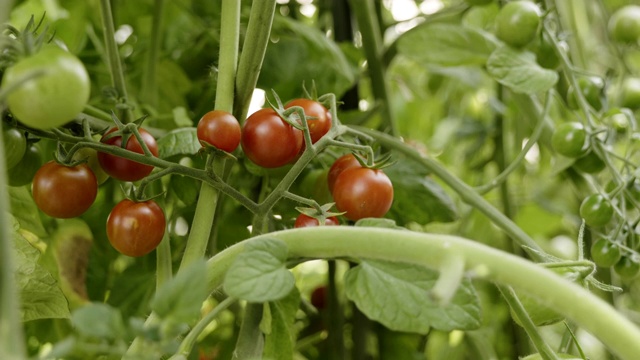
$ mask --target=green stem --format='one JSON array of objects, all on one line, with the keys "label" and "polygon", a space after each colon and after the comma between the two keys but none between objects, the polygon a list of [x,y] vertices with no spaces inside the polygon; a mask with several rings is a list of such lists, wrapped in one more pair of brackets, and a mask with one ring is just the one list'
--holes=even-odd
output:
[{"label": "green stem", "polygon": [[[110,0],[100,0],[101,10],[101,16],[104,34],[105,49],[107,53],[108,61],[112,83],[117,92],[119,97],[126,102],[128,97],[126,89],[125,80],[118,49],[114,36],[115,32]],[[126,123],[132,121],[134,117],[131,109],[129,107],[120,117],[121,120]]]},{"label": "green stem", "polygon": [[160,289],[164,283],[171,279],[173,275],[172,270],[171,253],[170,242],[170,238],[166,230],[163,238],[157,249],[156,254],[157,271],[156,272],[156,289]]},{"label": "green stem", "polygon": [[230,297],[221,302],[210,312],[199,321],[184,338],[176,354],[180,354],[186,357],[188,357],[192,350],[199,336],[212,321],[223,311],[233,304],[237,299]]},{"label": "green stem", "polygon": [[513,311],[515,315],[521,323],[529,338],[544,360],[559,360],[558,357],[550,346],[545,342],[540,333],[512,288],[504,285],[499,285],[498,288],[507,302],[509,306]]},{"label": "green stem", "polygon": [[388,93],[388,88],[385,76],[385,70],[383,62],[383,47],[381,34],[375,8],[374,0],[350,0],[351,10],[355,13],[360,32],[362,36],[363,47],[367,61],[368,72],[372,85],[372,91],[375,98],[381,105],[381,114],[384,122],[389,128],[392,135],[398,135],[397,128],[391,109]]},{"label": "green stem", "polygon": [[[408,263],[438,269],[453,255],[465,258],[465,269],[478,275],[483,274],[485,280],[512,287],[518,293],[522,292],[542,301],[553,310],[562,314],[596,337],[622,359],[635,360],[640,352],[640,329],[623,315],[597,296],[548,269],[522,258],[474,241],[454,236],[378,228],[354,227],[335,227],[320,227],[297,229],[269,233],[231,246],[210,259],[207,264],[207,282],[209,291],[213,291],[221,285],[226,272],[237,255],[242,252],[248,242],[269,238],[278,238],[287,244],[290,258],[366,258]],[[393,238],[393,246],[389,246],[389,240]]]},{"label": "green stem", "polygon": [[477,194],[474,190],[436,161],[422,155],[414,149],[408,146],[398,139],[386,134],[373,130],[361,127],[355,127],[360,131],[374,138],[382,145],[388,148],[402,153],[420,164],[442,180],[450,187],[467,203],[473,206],[484,214],[490,219],[514,240],[524,248],[532,259],[542,262],[543,258],[537,252],[544,252],[539,245],[527,234],[511,220],[486,201],[483,197]]},{"label": "green stem", "polygon": [[141,97],[149,104],[154,107],[156,107],[158,102],[158,93],[156,72],[163,35],[163,21],[164,0],[156,0],[153,9],[153,21],[152,25],[150,46],[147,59],[147,65],[144,70],[141,89]]},{"label": "green stem", "polygon": [[236,80],[236,89],[234,107],[233,113],[243,122],[246,117],[251,98],[256,85],[268,44],[276,5],[276,0],[262,0],[260,1],[254,1],[252,5],[243,48],[238,67],[238,74]]},{"label": "green stem", "polygon": [[264,336],[260,328],[260,324],[263,314],[264,304],[258,303],[247,303],[244,312],[244,316],[238,337],[236,347],[232,358],[233,360],[256,359],[261,359],[264,346]]}]

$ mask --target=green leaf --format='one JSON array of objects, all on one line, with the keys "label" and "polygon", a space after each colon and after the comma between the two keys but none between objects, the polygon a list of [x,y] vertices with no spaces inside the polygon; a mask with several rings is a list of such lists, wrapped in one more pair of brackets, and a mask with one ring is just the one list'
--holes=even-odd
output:
[{"label": "green leaf", "polygon": [[498,82],[510,88],[516,93],[533,94],[546,91],[552,88],[558,82],[558,75],[555,71],[544,69],[537,64],[535,54],[528,51],[520,51],[507,46],[504,46],[497,49],[492,53],[487,62],[487,69],[490,75]]},{"label": "green leaf", "polygon": [[407,32],[398,39],[398,52],[424,65],[460,66],[473,65],[484,65],[496,46],[494,40],[478,30],[457,24],[439,23],[426,23]]},{"label": "green leaf", "polygon": [[186,323],[198,318],[202,304],[208,294],[206,284],[206,265],[204,260],[200,260],[191,264],[162,286],[157,292],[151,304],[151,308],[155,312],[162,318],[170,318],[175,323]]},{"label": "green leaf", "polygon": [[201,149],[201,145],[198,141],[196,127],[190,127],[188,128],[179,128],[168,133],[162,137],[157,141],[159,152],[159,158],[165,159],[177,155],[194,155]]},{"label": "green leaf", "polygon": [[271,37],[278,42],[271,42],[267,49],[258,83],[258,87],[265,89],[274,89],[282,99],[291,99],[302,95],[303,83],[309,90],[314,82],[319,94],[331,92],[338,98],[354,84],[357,66],[349,62],[339,47],[324,34],[316,28],[297,21],[282,17],[275,17]]},{"label": "green leaf", "polygon": [[92,303],[78,309],[72,314],[71,321],[73,325],[79,333],[85,336],[94,338],[111,340],[121,338],[126,330],[119,310],[103,303]]},{"label": "green leaf", "polygon": [[35,203],[29,190],[25,185],[20,187],[7,187],[9,192],[11,210],[13,215],[20,225],[21,228],[30,232],[39,237],[46,237],[47,233],[42,223],[41,219],[38,215],[39,211]]},{"label": "green leaf", "polygon": [[285,268],[288,252],[286,244],[280,240],[269,238],[258,241],[251,241],[247,242],[245,251],[238,255],[228,270],[223,284],[225,292],[230,296],[256,303],[278,300],[286,296],[295,287],[295,280],[293,274]]},{"label": "green leaf", "polygon": [[359,309],[371,319],[378,321],[390,329],[395,331],[412,332],[426,334],[432,327],[439,330],[449,331],[455,329],[466,330],[478,328],[481,324],[479,299],[469,279],[464,280],[449,304],[443,306],[439,306],[429,298],[429,292],[436,282],[439,275],[437,271],[410,264],[366,260],[348,271],[345,277],[345,287],[347,297],[356,303]]},{"label": "green leaf", "polygon": [[271,318],[270,331],[266,334],[263,354],[263,358],[268,359],[293,359],[295,341],[297,333],[294,325],[300,302],[300,294],[296,287],[284,298],[268,304],[270,310]]},{"label": "green leaf", "polygon": [[16,252],[16,275],[17,285],[20,290],[22,319],[26,321],[53,318],[67,318],[70,316],[68,303],[62,291],[54,277],[38,263],[40,252],[29,243],[23,236],[14,231],[14,244]]},{"label": "green leaf", "polygon": [[456,220],[458,216],[454,202],[439,184],[430,178],[426,172],[407,159],[400,159],[392,166],[384,170],[392,182],[394,189],[394,201],[387,216],[395,220],[401,227],[410,222],[416,222],[423,225],[434,221],[447,222]]}]

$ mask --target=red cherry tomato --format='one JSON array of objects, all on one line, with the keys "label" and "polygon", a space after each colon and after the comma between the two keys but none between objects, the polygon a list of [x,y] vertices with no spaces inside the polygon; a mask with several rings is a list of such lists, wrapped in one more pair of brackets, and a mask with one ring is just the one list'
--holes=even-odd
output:
[{"label": "red cherry tomato", "polygon": [[344,170],[354,167],[362,167],[358,161],[353,154],[346,154],[337,159],[333,164],[330,169],[327,178],[327,180],[330,192],[332,192],[337,178]]},{"label": "red cherry tomato", "polygon": [[[294,226],[295,228],[310,227],[319,226],[319,222],[318,219],[308,216],[304,214],[300,214],[296,219]],[[335,226],[339,225],[339,220],[334,216],[332,217],[328,217],[325,221],[325,225],[329,225],[329,226],[333,225]]]},{"label": "red cherry tomato", "polygon": [[36,173],[33,179],[32,190],[34,200],[39,209],[49,216],[57,218],[71,218],[79,216],[87,210],[93,203],[97,195],[98,186],[96,177],[86,164],[82,164],[72,167],[62,165],[54,161],[50,161],[43,165]]},{"label": "red cherry tomato", "polygon": [[331,129],[332,122],[330,113],[323,105],[316,101],[303,98],[299,98],[291,101],[285,105],[285,109],[295,106],[299,106],[303,108],[306,117],[313,117],[316,119],[308,119],[307,123],[309,127],[312,143],[316,143],[321,138]]},{"label": "red cherry tomato", "polygon": [[343,171],[336,180],[333,190],[333,196],[336,203],[336,207],[339,211],[344,212],[347,218],[354,221],[369,217],[378,218],[382,217],[387,213],[391,206],[393,201],[393,187],[391,181],[383,171],[375,169],[371,169],[363,167],[353,167]]},{"label": "red cherry tomato", "polygon": [[227,112],[219,110],[215,110],[207,113],[199,120],[197,127],[197,137],[203,146],[207,143],[219,149],[230,153],[234,151],[240,143],[241,133],[241,128],[236,118],[231,114]]},{"label": "red cherry tomato", "polygon": [[107,235],[109,240],[113,247],[121,253],[128,256],[137,257],[148,254],[158,246],[162,239],[166,228],[166,221],[164,213],[160,206],[155,201],[151,200],[143,202],[135,202],[128,199],[124,199],[113,208],[107,220]]},{"label": "red cherry tomato", "polygon": [[273,109],[267,108],[258,111],[247,118],[243,128],[241,142],[243,150],[247,157],[255,164],[265,168],[276,168],[287,164],[296,159],[302,148],[303,142],[303,134],[301,130],[296,129],[282,119]]},{"label": "red cherry tomato", "polygon": [[[101,166],[107,174],[116,179],[123,181],[137,181],[149,175],[153,169],[153,166],[143,164],[108,153],[98,152],[98,159]],[[157,157],[158,155],[158,149],[157,144],[153,136],[140,127],[139,131],[142,138],[152,154]],[[133,133],[129,138],[126,145],[127,150],[143,154],[143,149]],[[117,130],[113,128],[106,132],[101,141],[106,144],[122,147],[122,137],[115,136],[105,140],[105,136]]]},{"label": "red cherry tomato", "polygon": [[312,305],[319,310],[323,310],[326,309],[328,301],[327,296],[327,287],[325,286],[320,286],[316,288],[315,288],[311,294],[310,300]]}]

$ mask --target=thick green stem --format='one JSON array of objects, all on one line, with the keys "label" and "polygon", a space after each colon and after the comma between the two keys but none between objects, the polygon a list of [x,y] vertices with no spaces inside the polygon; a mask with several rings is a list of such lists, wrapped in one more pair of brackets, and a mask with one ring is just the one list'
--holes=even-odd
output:
[{"label": "thick green stem", "polygon": [[366,258],[408,263],[439,269],[445,261],[455,255],[465,259],[465,270],[492,282],[513,287],[515,291],[527,294],[541,301],[552,309],[562,314],[596,337],[622,359],[635,360],[640,352],[640,329],[623,315],[597,296],[548,269],[522,258],[473,241],[453,236],[376,228],[339,226],[296,229],[269,233],[229,247],[207,262],[207,282],[209,290],[213,291],[221,285],[226,272],[237,255],[242,252],[248,241],[259,241],[264,238],[278,238],[287,244],[290,258]]},{"label": "thick green stem", "polygon": [[163,238],[157,249],[156,254],[157,271],[156,272],[156,289],[159,289],[165,283],[173,277],[172,269],[171,254],[170,242],[170,238],[166,230]]},{"label": "thick green stem", "polygon": [[244,316],[238,337],[236,347],[232,358],[233,360],[256,359],[261,359],[264,346],[264,336],[259,326],[262,319],[264,305],[255,303],[247,303],[244,313]]},{"label": "thick green stem", "polygon": [[372,91],[375,98],[381,105],[381,114],[385,125],[388,126],[392,135],[397,135],[397,129],[391,109],[388,93],[389,93],[385,77],[385,70],[382,57],[384,52],[381,33],[376,15],[375,5],[373,0],[350,0],[352,11],[355,13],[360,32],[362,35],[363,47],[367,61],[368,72],[372,85]]},{"label": "thick green stem", "polygon": [[376,131],[361,127],[355,127],[360,131],[374,138],[382,145],[388,148],[402,153],[412,160],[416,161],[442,180],[450,187],[467,203],[473,206],[484,214],[490,219],[515,241],[522,246],[528,253],[531,258],[540,261],[544,260],[537,252],[544,252],[537,243],[527,234],[511,220],[490,204],[483,197],[479,195],[470,187],[450,172],[435,160],[424,156],[398,139],[389,135]]},{"label": "thick green stem", "polygon": [[149,104],[154,107],[156,107],[158,103],[158,93],[156,72],[163,35],[163,21],[164,0],[156,0],[153,9],[153,20],[151,32],[151,38],[147,61],[147,65],[144,69],[142,85],[141,97]]},{"label": "thick green stem", "polygon": [[243,48],[238,67],[238,75],[236,79],[236,89],[234,107],[233,113],[243,122],[247,114],[251,98],[256,85],[268,44],[270,34],[275,10],[276,0],[262,0],[253,2]]},{"label": "thick green stem", "polygon": [[[128,98],[123,71],[118,49],[114,36],[115,32],[110,0],[101,0],[101,16],[104,33],[105,51],[106,49],[112,83],[120,98],[126,102],[127,98]],[[120,117],[121,120],[126,123],[132,121],[134,117],[131,109],[129,107]]]}]

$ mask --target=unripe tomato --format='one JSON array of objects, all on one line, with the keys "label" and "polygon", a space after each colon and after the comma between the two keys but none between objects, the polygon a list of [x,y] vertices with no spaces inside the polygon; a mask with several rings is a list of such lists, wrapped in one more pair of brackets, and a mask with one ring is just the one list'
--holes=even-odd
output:
[{"label": "unripe tomato", "polygon": [[609,31],[612,38],[614,40],[621,43],[637,43],[640,38],[640,6],[634,5],[628,5],[619,9],[610,17],[608,25]]},{"label": "unripe tomato", "polygon": [[[5,71],[2,81],[2,87],[6,89],[17,85],[16,89],[10,93],[7,99],[8,108],[19,121],[33,128],[46,130],[60,126],[72,120],[81,112],[88,101],[90,94],[90,80],[87,72],[81,61],[73,55],[54,45],[47,45],[35,54],[19,61]],[[18,85],[24,77],[41,71],[40,75]]]},{"label": "unripe tomato", "polygon": [[34,176],[43,163],[42,157],[40,151],[36,145],[32,145],[27,148],[24,155],[18,164],[11,169],[8,173],[8,181],[9,185],[14,187],[27,185],[32,182]]},{"label": "unripe tomato", "polygon": [[564,156],[574,158],[582,156],[587,152],[588,148],[587,134],[582,124],[575,122],[561,123],[555,130],[552,136],[552,145],[555,151]]},{"label": "unripe tomato", "polygon": [[[140,180],[150,174],[154,167],[143,164],[118,156],[102,152],[98,152],[98,159],[101,166],[107,174],[116,179],[123,181],[135,181]],[[142,128],[138,128],[139,132],[143,140],[153,155],[158,157],[158,149],[157,144],[152,135]],[[106,144],[115,146],[122,147],[122,136],[115,136],[105,140],[109,134],[117,130],[115,127],[105,133],[101,141]],[[144,153],[142,147],[135,136],[132,133],[126,144],[126,149],[140,154]]]},{"label": "unripe tomato", "polygon": [[621,95],[621,106],[636,110],[640,108],[640,78],[627,78],[622,82]]},{"label": "unripe tomato", "polygon": [[274,168],[283,166],[295,160],[302,149],[303,143],[303,133],[286,122],[271,108],[264,108],[256,112],[247,118],[242,131],[241,144],[244,152],[248,159],[257,165],[266,168]]},{"label": "unripe tomato", "polygon": [[613,216],[613,208],[609,200],[600,194],[592,194],[584,199],[579,209],[580,216],[584,219],[585,223],[590,226],[597,227],[603,226],[609,223]]},{"label": "unripe tomato", "polygon": [[335,161],[332,165],[330,169],[327,177],[327,181],[330,192],[332,192],[337,178],[344,170],[354,167],[362,167],[358,161],[353,154],[350,153],[342,156]]},{"label": "unripe tomato", "polygon": [[303,108],[306,117],[313,117],[316,119],[308,119],[307,123],[309,128],[312,143],[316,143],[321,138],[331,129],[332,121],[330,113],[323,105],[316,101],[303,98],[295,99],[289,102],[285,106],[285,110],[294,106],[299,106]]},{"label": "unripe tomato", "polygon": [[623,256],[614,266],[614,270],[621,278],[626,279],[631,279],[637,276],[637,275],[640,270],[640,264],[632,259],[631,257],[627,256]]},{"label": "unripe tomato", "polygon": [[621,258],[621,254],[620,249],[617,245],[605,238],[601,237],[592,243],[590,250],[591,252],[591,257],[595,264],[601,267],[606,268],[613,266],[618,263]]},{"label": "unripe tomato", "polygon": [[353,167],[343,171],[337,178],[333,190],[333,195],[338,211],[345,212],[345,217],[351,220],[356,221],[365,218],[378,218],[382,217],[387,213],[391,206],[393,201],[393,187],[391,181],[382,170],[372,169],[361,167]]},{"label": "unripe tomato", "polygon": [[18,130],[14,128],[5,128],[3,131],[3,141],[4,147],[5,165],[7,169],[11,169],[18,164],[24,155],[26,150],[27,144],[25,136]]},{"label": "unripe tomato", "polygon": [[121,253],[128,256],[135,257],[146,255],[157,247],[163,238],[166,226],[166,221],[164,213],[160,206],[156,202],[152,200],[141,202],[135,202],[128,199],[124,199],[113,208],[107,220],[107,235],[109,240],[113,247]]},{"label": "unripe tomato", "polygon": [[[601,110],[603,106],[603,102],[602,98],[605,84],[603,80],[599,77],[582,77],[578,79],[578,84],[581,92],[590,106],[597,111]],[[569,108],[578,109],[578,103],[574,88],[572,87],[568,89],[567,97]]]},{"label": "unripe tomato", "polygon": [[197,125],[197,137],[203,146],[207,143],[219,149],[230,153],[234,151],[240,143],[241,133],[241,129],[238,121],[233,115],[227,112],[219,110],[215,110],[207,113],[200,119]]},{"label": "unripe tomato", "polygon": [[524,1],[513,1],[508,3],[501,8],[496,17],[496,36],[509,45],[516,47],[523,47],[532,41],[536,36],[540,23],[540,9],[535,3],[523,0]]},{"label": "unripe tomato", "polygon": [[579,171],[589,174],[595,174],[600,172],[606,167],[606,163],[593,151],[589,151],[587,154],[579,158],[574,162],[573,166]]},{"label": "unripe tomato", "polygon": [[70,218],[79,216],[87,210],[93,203],[97,195],[97,190],[98,184],[94,174],[86,164],[82,164],[72,167],[65,166],[54,161],[50,161],[42,166],[36,173],[33,180],[32,191],[34,200],[39,209],[51,217],[62,218]]}]

